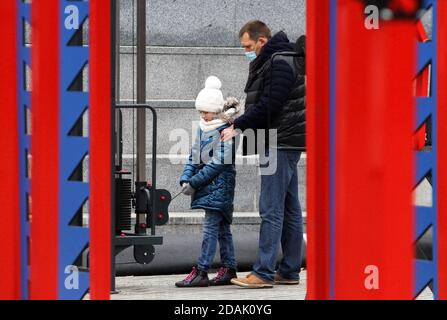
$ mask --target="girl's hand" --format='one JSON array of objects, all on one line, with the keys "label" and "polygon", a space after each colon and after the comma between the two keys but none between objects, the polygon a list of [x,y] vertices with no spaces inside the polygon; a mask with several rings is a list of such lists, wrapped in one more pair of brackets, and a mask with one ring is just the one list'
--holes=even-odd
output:
[{"label": "girl's hand", "polygon": [[182,186],[182,193],[188,196],[192,196],[195,192],[195,189],[191,187],[192,186],[188,183],[184,183]]}]

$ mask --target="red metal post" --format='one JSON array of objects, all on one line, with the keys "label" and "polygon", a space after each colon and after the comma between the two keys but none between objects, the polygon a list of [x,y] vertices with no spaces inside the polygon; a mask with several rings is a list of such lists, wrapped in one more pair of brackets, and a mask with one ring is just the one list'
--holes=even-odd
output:
[{"label": "red metal post", "polygon": [[[414,91],[416,97],[429,97],[429,88],[430,80],[429,82],[430,74],[430,69],[428,65],[420,74],[418,74],[414,82],[414,87],[415,93]],[[427,124],[424,123],[414,134],[414,149],[418,151],[422,150],[426,144]]]},{"label": "red metal post", "polygon": [[437,81],[438,86],[437,109],[437,125],[438,131],[437,135],[438,143],[438,157],[437,161],[438,179],[438,194],[437,198],[438,204],[437,212],[438,244],[438,299],[447,299],[447,1],[443,0],[438,0],[437,5],[437,30],[438,40],[437,45],[438,51],[437,56],[438,68],[437,72],[438,76]]},{"label": "red metal post", "polygon": [[307,109],[306,113],[307,121],[307,255],[307,299],[330,299],[330,261],[329,257],[330,247],[329,191],[329,104],[330,86],[329,79],[330,51],[329,46],[330,42],[329,1],[323,1],[307,0],[307,41],[306,45],[307,99]]},{"label": "red metal post", "polygon": [[111,1],[97,0],[90,0],[90,189],[90,225],[91,231],[90,254],[91,258],[90,263],[91,299],[110,299],[111,279],[111,184],[112,166],[111,162],[112,156],[111,134],[112,130],[111,71],[111,17]]},{"label": "red metal post", "polygon": [[337,15],[336,123],[335,174],[335,299],[412,299],[414,282],[414,259],[413,240],[415,227],[412,203],[412,190],[415,169],[412,138],[414,122],[414,99],[412,87],[416,66],[416,41],[413,21],[381,21],[379,30],[367,30],[364,26],[364,2],[355,0],[338,0]]},{"label": "red metal post", "polygon": [[0,38],[3,44],[0,53],[0,100],[2,104],[2,115],[0,119],[0,135],[1,139],[0,158],[2,162],[0,169],[0,210],[2,218],[2,229],[0,233],[0,250],[2,257],[0,265],[0,274],[2,278],[0,282],[0,300],[11,299],[20,299],[20,232],[19,181],[19,148],[17,82],[17,1],[0,1],[0,10],[2,16],[0,23]]},{"label": "red metal post", "polygon": [[59,64],[59,0],[47,0],[45,1],[33,1],[32,8],[32,39],[33,43],[32,56],[32,131],[31,150],[33,162],[31,185],[32,202],[31,207],[30,281],[30,299],[58,299],[58,228],[59,182]]},{"label": "red metal post", "polygon": [[[414,81],[414,93],[416,97],[428,97],[430,92],[430,66],[425,66],[427,67],[421,71],[417,76]],[[414,134],[414,149],[418,151],[422,150],[426,144],[427,124],[423,124]],[[417,35],[418,41],[422,42],[426,42],[430,41],[430,40],[421,21],[419,20],[416,25]]]}]

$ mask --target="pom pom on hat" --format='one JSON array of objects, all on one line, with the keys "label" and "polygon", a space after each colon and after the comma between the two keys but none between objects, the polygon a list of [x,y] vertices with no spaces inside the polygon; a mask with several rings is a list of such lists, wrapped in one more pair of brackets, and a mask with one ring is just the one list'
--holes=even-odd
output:
[{"label": "pom pom on hat", "polygon": [[222,92],[220,90],[222,86],[221,82],[216,76],[211,76],[207,78],[205,84],[205,88],[201,90],[196,99],[195,105],[197,110],[199,111],[219,113],[222,111],[225,102],[223,96]]},{"label": "pom pom on hat", "polygon": [[220,80],[216,77],[215,76],[212,76],[208,77],[205,84],[205,88],[208,89],[213,89],[220,90],[222,86],[222,84]]}]

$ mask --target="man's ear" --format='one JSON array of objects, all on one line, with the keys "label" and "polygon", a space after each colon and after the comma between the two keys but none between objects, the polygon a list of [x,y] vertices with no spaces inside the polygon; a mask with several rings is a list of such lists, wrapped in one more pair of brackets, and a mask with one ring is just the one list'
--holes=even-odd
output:
[{"label": "man's ear", "polygon": [[261,47],[264,47],[265,45],[268,41],[268,39],[266,37],[262,36],[258,38],[258,40],[261,45]]}]

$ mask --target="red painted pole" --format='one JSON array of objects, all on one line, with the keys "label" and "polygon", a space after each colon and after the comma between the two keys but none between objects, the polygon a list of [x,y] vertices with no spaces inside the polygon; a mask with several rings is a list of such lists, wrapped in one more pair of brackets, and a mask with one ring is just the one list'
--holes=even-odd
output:
[{"label": "red painted pole", "polygon": [[57,299],[58,276],[58,217],[59,195],[59,95],[59,0],[48,0],[44,1],[33,1],[32,8],[32,39],[33,43],[32,58],[32,131],[31,150],[33,162],[31,185],[31,194],[32,200],[31,209],[30,280],[30,299],[46,300],[51,299]]},{"label": "red painted pole", "polygon": [[416,43],[414,23],[410,21],[381,21],[379,30],[367,30],[364,26],[364,7],[361,1],[351,0],[338,0],[337,25],[336,121],[335,174],[335,299],[412,299],[414,283],[414,213],[412,205],[412,189],[415,169],[412,139],[414,120],[414,98],[412,88],[416,64]]},{"label": "red painted pole", "polygon": [[112,166],[111,161],[112,157],[111,134],[112,130],[111,125],[112,121],[111,80],[111,27],[111,1],[97,0],[90,0],[90,189],[90,219],[91,239],[90,246],[91,266],[90,271],[91,291],[91,299],[110,299],[111,281],[111,183]]},{"label": "red painted pole", "polygon": [[307,127],[307,258],[307,299],[330,299],[330,262],[329,258],[330,246],[329,192],[329,91],[330,87],[329,78],[329,66],[330,62],[329,55],[330,31],[329,14],[329,1],[323,1],[307,0],[307,41],[306,45],[307,83],[307,109],[306,113]]},{"label": "red painted pole", "polygon": [[438,41],[437,44],[438,50],[437,57],[438,66],[437,75],[438,90],[437,113],[437,126],[438,130],[437,137],[439,146],[437,150],[438,154],[437,164],[438,176],[438,194],[437,199],[438,203],[437,214],[438,242],[438,299],[447,300],[447,1],[443,0],[438,0],[437,5],[437,26]]},{"label": "red painted pole", "polygon": [[[429,91],[430,83],[430,70],[428,66],[419,73],[414,81],[414,93],[416,97],[428,97],[430,93]],[[414,149],[418,151],[422,150],[426,144],[427,125],[423,124],[414,134]],[[417,37],[420,42],[426,42],[430,40],[421,21],[419,20],[416,25]]]},{"label": "red painted pole", "polygon": [[0,38],[3,44],[0,53],[0,100],[2,104],[2,115],[0,119],[0,136],[2,140],[0,151],[0,158],[2,162],[0,169],[0,210],[2,218],[2,229],[0,233],[0,250],[2,257],[0,265],[0,274],[2,278],[0,282],[0,300],[20,299],[20,235],[19,176],[19,142],[17,84],[17,1],[0,1],[0,10],[2,16],[0,23]]}]

